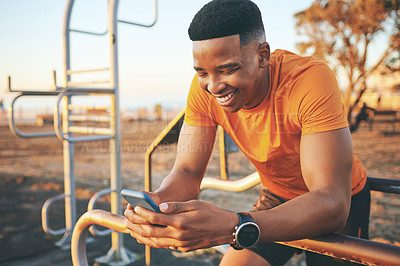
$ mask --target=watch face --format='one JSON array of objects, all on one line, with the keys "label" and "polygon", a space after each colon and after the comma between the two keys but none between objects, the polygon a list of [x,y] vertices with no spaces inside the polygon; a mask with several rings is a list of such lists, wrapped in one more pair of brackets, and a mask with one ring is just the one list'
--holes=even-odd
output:
[{"label": "watch face", "polygon": [[253,223],[248,223],[246,224],[245,224],[241,227],[240,228],[237,233],[237,242],[240,246],[245,247],[249,247],[253,245],[258,241],[259,237],[259,230],[258,226]]}]

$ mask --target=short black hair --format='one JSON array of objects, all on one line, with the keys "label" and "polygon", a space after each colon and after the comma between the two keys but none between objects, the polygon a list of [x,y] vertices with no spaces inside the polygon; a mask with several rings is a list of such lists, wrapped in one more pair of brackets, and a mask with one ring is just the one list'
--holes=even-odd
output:
[{"label": "short black hair", "polygon": [[213,0],[202,7],[193,18],[188,30],[189,36],[192,41],[197,41],[223,37],[239,34],[241,46],[245,45],[256,39],[261,37],[265,38],[265,32],[260,10],[259,9],[256,4],[249,0]]}]

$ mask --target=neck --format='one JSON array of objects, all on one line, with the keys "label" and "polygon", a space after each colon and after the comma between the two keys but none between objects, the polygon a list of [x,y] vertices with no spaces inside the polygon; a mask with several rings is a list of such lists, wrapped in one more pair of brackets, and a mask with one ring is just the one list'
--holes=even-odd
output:
[{"label": "neck", "polygon": [[257,86],[259,88],[258,91],[260,92],[260,96],[259,101],[258,101],[253,105],[250,107],[244,107],[241,109],[249,110],[255,108],[260,105],[269,94],[270,88],[269,64],[267,67],[263,69],[261,78]]}]

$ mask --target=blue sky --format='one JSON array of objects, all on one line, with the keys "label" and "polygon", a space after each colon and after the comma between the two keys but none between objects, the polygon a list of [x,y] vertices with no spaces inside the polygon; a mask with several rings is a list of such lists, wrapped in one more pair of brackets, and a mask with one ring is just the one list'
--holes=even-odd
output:
[{"label": "blue sky", "polygon": [[[204,0],[189,1],[185,0],[159,0],[158,11],[159,15],[157,23],[153,28],[143,28],[119,24],[119,67],[121,108],[144,105],[152,103],[184,103],[194,71],[192,66],[191,43],[187,35],[187,28],[194,14],[208,1]],[[57,71],[58,85],[62,84],[62,25],[66,0],[0,0],[0,97],[10,98],[5,94],[8,74],[12,76],[13,88],[49,90],[52,85],[52,69]],[[293,14],[306,8],[311,4],[313,0],[259,1],[254,1],[262,12],[268,40],[272,49],[286,49],[296,52],[295,43],[301,39],[295,33]],[[107,37],[94,37],[72,33],[72,69],[79,69],[108,67]],[[106,0],[76,0],[71,21],[71,27],[99,32],[105,31],[106,25]],[[153,0],[120,0],[119,11],[119,18],[146,23],[151,22],[153,18]],[[92,78],[106,79],[106,76]]]}]

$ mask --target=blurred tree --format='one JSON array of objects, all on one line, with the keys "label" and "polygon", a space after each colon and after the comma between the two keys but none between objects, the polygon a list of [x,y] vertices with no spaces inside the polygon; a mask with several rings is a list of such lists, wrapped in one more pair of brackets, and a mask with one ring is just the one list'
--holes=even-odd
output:
[{"label": "blurred tree", "polygon": [[[335,71],[340,69],[343,70],[348,80],[348,87],[345,91],[343,99],[345,105],[348,112],[348,118],[350,118],[352,109],[359,101],[363,92],[366,90],[366,78],[382,64],[398,61],[400,45],[400,0],[315,0],[309,8],[294,15],[296,22],[296,29],[298,34],[306,37],[306,41],[296,44],[301,54],[310,54],[315,57],[324,60],[330,64]],[[372,40],[378,36],[381,32],[386,32],[390,39],[384,51],[379,51],[380,57],[374,65],[366,65],[369,54],[378,52],[369,49]],[[350,100],[351,94],[357,90],[358,96],[355,102],[351,103]]]}]

